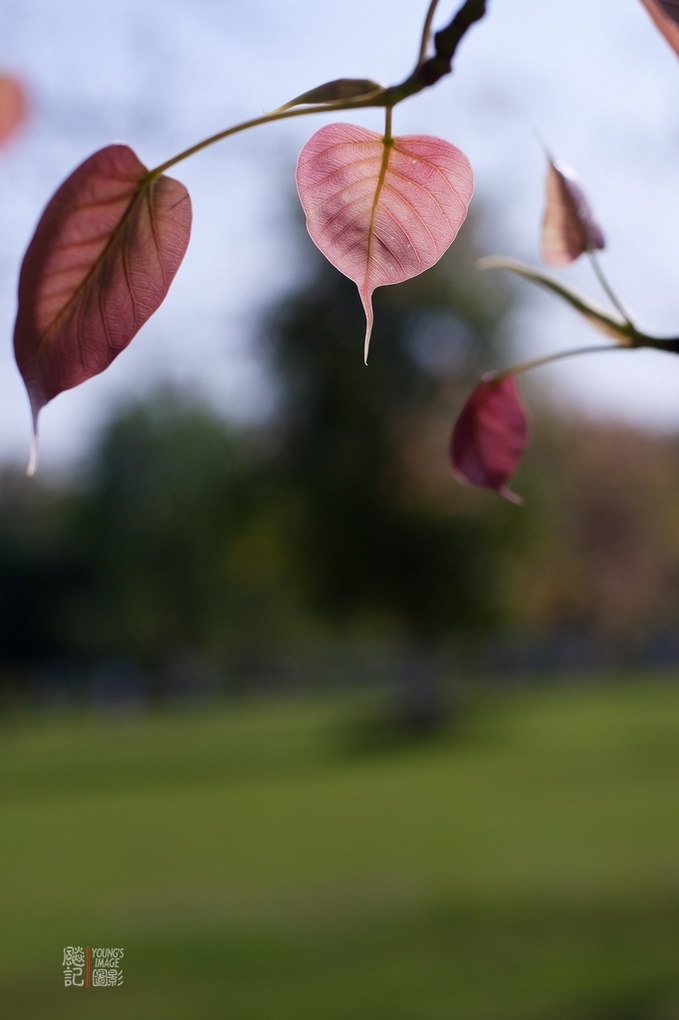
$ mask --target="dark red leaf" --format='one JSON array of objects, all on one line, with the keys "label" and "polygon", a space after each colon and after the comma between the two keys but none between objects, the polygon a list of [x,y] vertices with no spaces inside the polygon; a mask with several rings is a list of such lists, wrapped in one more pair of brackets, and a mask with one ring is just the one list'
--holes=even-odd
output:
[{"label": "dark red leaf", "polygon": [[472,485],[491,489],[507,500],[520,504],[523,500],[507,487],[507,483],[515,472],[523,452],[529,440],[527,416],[514,377],[498,379],[485,379],[478,385],[465,405],[455,426],[450,443],[450,461],[454,472],[459,479]]},{"label": "dark red leaf", "polygon": [[36,429],[39,410],[55,396],[105,370],[162,302],[186,251],[190,235],[191,203],[184,185],[168,177],[152,178],[131,149],[123,145],[111,145],[89,157],[60,187],[44,211],[24,259],[19,282],[19,304],[14,337],[16,359],[28,391]]}]

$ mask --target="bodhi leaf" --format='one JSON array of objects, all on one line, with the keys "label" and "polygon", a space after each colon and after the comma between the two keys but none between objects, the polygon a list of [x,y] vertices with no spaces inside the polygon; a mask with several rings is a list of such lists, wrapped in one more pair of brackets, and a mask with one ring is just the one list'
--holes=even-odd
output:
[{"label": "bodhi leaf", "polygon": [[679,0],[642,0],[643,4],[657,27],[677,54],[679,55]]},{"label": "bodhi leaf", "polygon": [[366,362],[373,322],[372,293],[379,286],[399,283],[417,275],[434,265],[453,241],[466,216],[473,191],[473,173],[465,154],[448,142],[428,136],[400,136],[389,140],[362,127],[338,123],[321,128],[307,143],[300,154],[297,170],[297,185],[311,238],[332,264],[357,284],[367,320],[364,348]]},{"label": "bodhi leaf", "polygon": [[[176,180],[163,176],[154,179],[130,148],[124,145],[110,145],[88,158],[59,188],[45,209],[23,261],[19,283],[19,305],[14,336],[15,356],[30,398],[36,436],[39,411],[55,396],[105,370],[163,301],[186,250],[190,236],[191,204],[187,189]],[[35,469],[36,442],[35,438],[29,473]]]},{"label": "bodhi leaf", "polygon": [[527,416],[514,378],[510,376],[498,379],[492,377],[484,378],[474,391],[461,412],[452,435],[449,454],[453,471],[460,480],[475,486],[491,489],[510,502],[522,504],[521,498],[507,487],[507,483],[515,472],[523,452],[529,441]]},{"label": "bodhi leaf", "polygon": [[16,78],[6,75],[0,75],[0,146],[7,142],[25,120],[27,111],[27,102],[25,93],[22,85]]},{"label": "bodhi leaf", "polygon": [[551,266],[566,266],[586,251],[604,248],[605,243],[602,231],[594,219],[585,197],[577,182],[577,176],[571,168],[561,161],[556,162],[549,158],[546,186],[546,205],[542,228],[542,254],[545,261]]}]

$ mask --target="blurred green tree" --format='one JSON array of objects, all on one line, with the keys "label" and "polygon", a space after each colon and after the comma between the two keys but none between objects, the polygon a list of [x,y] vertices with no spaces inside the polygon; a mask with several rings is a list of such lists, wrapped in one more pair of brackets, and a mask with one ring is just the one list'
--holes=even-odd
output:
[{"label": "blurred green tree", "polygon": [[79,566],[71,554],[69,513],[64,493],[41,480],[34,484],[16,469],[5,468],[0,476],[0,658],[5,669],[21,671],[31,664],[68,654],[70,647],[68,631],[64,629],[61,608],[71,592],[82,582]]},{"label": "blurred green tree", "polygon": [[290,541],[305,580],[309,610],[348,625],[370,625],[421,643],[496,621],[494,549],[501,526],[494,501],[481,505],[453,482],[447,463],[448,436],[462,397],[506,340],[509,298],[474,269],[479,222],[470,216],[453,247],[432,270],[398,287],[381,288],[375,295],[376,320],[368,369],[361,360],[362,313],[354,285],[315,254],[305,285],[270,311],[263,329],[265,356],[279,394],[274,426],[278,478],[296,497],[296,513]]},{"label": "blurred green tree", "polygon": [[218,666],[235,655],[273,654],[346,639],[378,638],[404,650],[405,674],[414,677],[419,699],[428,682],[422,662],[435,643],[495,625],[502,617],[502,555],[512,526],[505,505],[455,484],[447,465],[447,442],[456,410],[505,337],[509,298],[473,269],[478,227],[471,217],[451,251],[435,269],[398,288],[385,288],[376,294],[377,320],[369,369],[361,359],[362,313],[354,286],[315,253],[305,287],[282,300],[266,317],[261,348],[276,396],[274,413],[249,429],[232,427],[205,405],[167,391],[120,409],[100,434],[77,481],[53,492],[34,480],[32,492],[43,500],[14,524],[10,488],[0,510],[0,574],[18,595],[0,607],[14,636],[0,648],[3,661],[18,641],[31,662],[65,654],[90,667],[105,660],[128,660],[159,676],[167,664],[189,654]]},{"label": "blurred green tree", "polygon": [[276,495],[266,490],[255,435],[234,431],[210,410],[165,392],[148,402],[123,409],[104,432],[92,455],[80,501],[77,526],[81,557],[92,566],[97,598],[81,607],[90,624],[79,640],[94,650],[126,654],[153,667],[167,657],[188,649],[219,658],[232,649],[276,642],[286,630],[286,609],[292,600],[279,597],[284,586],[285,548],[277,539]]}]

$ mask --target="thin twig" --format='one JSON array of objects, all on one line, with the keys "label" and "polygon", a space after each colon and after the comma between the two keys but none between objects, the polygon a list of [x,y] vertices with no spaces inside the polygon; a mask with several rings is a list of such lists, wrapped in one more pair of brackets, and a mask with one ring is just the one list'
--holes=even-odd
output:
[{"label": "thin twig", "polygon": [[483,378],[487,381],[500,381],[566,358],[579,355],[601,353],[608,351],[618,351],[622,349],[613,345],[594,345],[590,346],[569,349],[523,362],[504,370],[500,370],[489,373]]},{"label": "thin twig", "polygon": [[419,69],[427,59],[427,53],[429,45],[433,20],[439,0],[431,0],[423,28],[420,50],[416,67]]},{"label": "thin twig", "polygon": [[[405,99],[433,85],[442,77],[452,71],[452,59],[460,42],[470,27],[486,14],[486,0],[466,0],[448,26],[434,36],[435,54],[417,66],[411,75],[400,84],[368,95],[293,109],[282,107],[270,113],[242,122],[193,145],[147,173],[150,179],[155,179],[180,162],[213,144],[245,130],[280,120],[317,113],[365,108],[391,108]],[[426,25],[433,16],[438,0],[432,0],[425,24],[426,35],[431,27]]]},{"label": "thin twig", "polygon": [[594,250],[589,249],[588,253],[592,267],[602,288],[616,309],[627,323],[631,326],[634,325],[627,312],[610,285],[601,267]]}]

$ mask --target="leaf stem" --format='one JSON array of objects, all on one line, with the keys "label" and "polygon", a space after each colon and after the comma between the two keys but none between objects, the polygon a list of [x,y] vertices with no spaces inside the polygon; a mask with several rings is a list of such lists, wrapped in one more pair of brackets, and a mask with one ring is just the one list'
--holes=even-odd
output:
[{"label": "leaf stem", "polygon": [[385,110],[385,127],[384,140],[385,146],[389,146],[393,144],[392,123],[392,107],[387,107]]},{"label": "leaf stem", "polygon": [[626,346],[638,346],[639,333],[626,319],[617,319],[607,311],[545,272],[513,259],[491,256],[476,261],[479,269],[495,268],[508,270],[526,279],[555,293],[570,304],[595,326],[614,338],[618,344]]},{"label": "leaf stem", "polygon": [[373,105],[379,106],[384,104],[363,101],[358,103],[347,100],[340,103],[326,104],[316,106],[275,111],[237,124],[220,132],[216,133],[186,149],[149,172],[149,176],[153,178],[159,177],[172,167],[184,160],[210,146],[233,135],[252,128],[281,120],[317,113],[348,109],[358,106]]},{"label": "leaf stem", "polygon": [[658,337],[647,334],[638,329],[616,303],[622,317],[618,319],[585,297],[543,271],[513,259],[503,257],[491,256],[477,260],[477,267],[481,269],[505,269],[548,289],[555,293],[570,304],[596,327],[616,340],[617,348],[637,349],[646,348],[679,354],[679,337]]},{"label": "leaf stem", "polygon": [[606,351],[618,351],[622,348],[611,345],[593,345],[584,347],[575,348],[566,350],[520,363],[502,371],[490,372],[484,376],[484,381],[500,381],[556,361],[565,359],[577,355],[599,353]]},{"label": "leaf stem", "polygon": [[452,70],[452,62],[458,46],[472,25],[485,16],[487,0],[466,0],[448,25],[434,35],[434,54],[416,67],[412,73],[403,83],[388,90],[385,99],[393,105],[405,98],[433,85]]},{"label": "leaf stem", "polygon": [[432,0],[427,15],[420,58],[414,71],[400,84],[360,96],[299,108],[280,108],[269,113],[240,123],[215,134],[186,149],[149,172],[148,179],[152,181],[180,162],[218,142],[248,129],[278,121],[311,114],[355,109],[384,107],[388,110],[405,99],[433,85],[452,70],[452,60],[458,46],[468,29],[486,14],[486,0],[466,0],[447,27],[435,34],[435,54],[427,59],[422,59],[422,48],[426,54],[425,36],[428,38],[438,0]]},{"label": "leaf stem", "polygon": [[616,309],[625,321],[627,325],[635,329],[634,324],[617,296],[610,285],[602,269],[598,258],[593,248],[588,248],[587,251],[592,267],[602,288]]},{"label": "leaf stem", "polygon": [[426,16],[423,28],[420,48],[418,60],[416,65],[417,69],[421,68],[427,58],[427,53],[429,45],[433,20],[439,0],[431,0],[431,2]]}]

